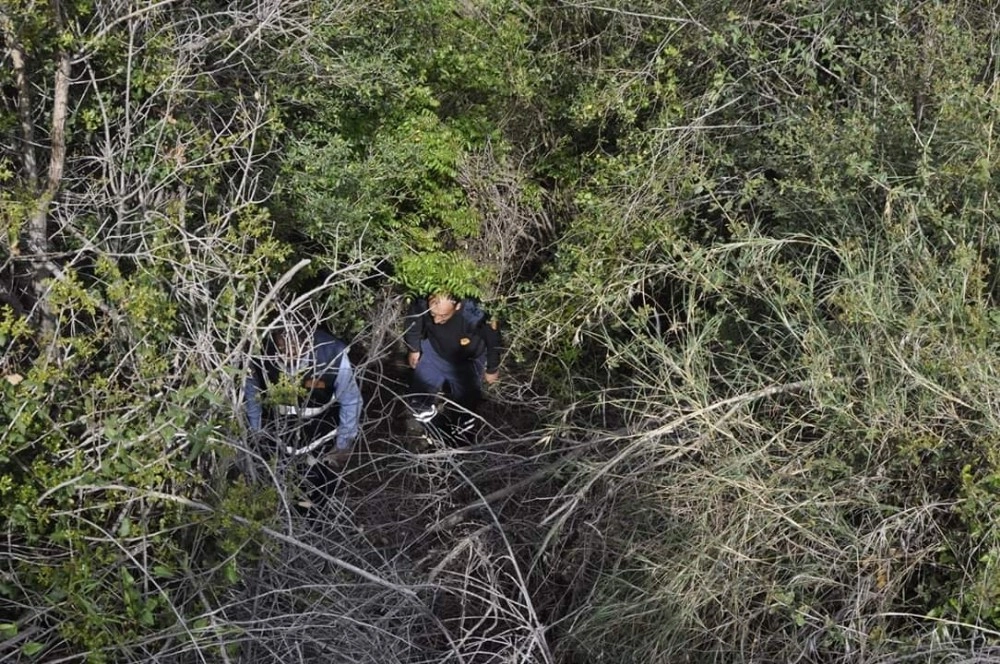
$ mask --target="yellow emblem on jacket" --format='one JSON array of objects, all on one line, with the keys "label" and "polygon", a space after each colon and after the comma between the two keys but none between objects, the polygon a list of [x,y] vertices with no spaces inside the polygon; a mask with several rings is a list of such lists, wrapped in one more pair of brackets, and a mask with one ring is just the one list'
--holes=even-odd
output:
[{"label": "yellow emblem on jacket", "polygon": [[470,344],[471,343],[471,339],[466,337],[464,337],[460,339],[460,345],[462,346],[466,346]]}]

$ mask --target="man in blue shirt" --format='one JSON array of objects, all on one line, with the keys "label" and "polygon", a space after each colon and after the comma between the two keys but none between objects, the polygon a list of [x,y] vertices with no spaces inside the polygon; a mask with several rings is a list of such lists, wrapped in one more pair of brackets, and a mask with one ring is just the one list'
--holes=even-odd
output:
[{"label": "man in blue shirt", "polygon": [[332,445],[333,450],[325,459],[330,465],[340,465],[347,460],[359,431],[359,422],[363,401],[348,355],[346,344],[319,328],[310,335],[282,329],[272,334],[265,346],[264,356],[254,361],[245,384],[245,402],[249,429],[256,434],[267,434],[276,441],[279,453],[319,458]]}]

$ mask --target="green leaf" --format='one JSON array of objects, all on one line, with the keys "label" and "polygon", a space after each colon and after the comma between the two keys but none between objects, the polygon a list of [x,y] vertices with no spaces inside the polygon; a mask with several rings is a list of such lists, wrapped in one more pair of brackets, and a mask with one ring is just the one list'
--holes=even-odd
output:
[{"label": "green leaf", "polygon": [[32,641],[26,643],[22,648],[23,654],[29,657],[32,657],[40,652],[45,648],[45,644],[38,642]]},{"label": "green leaf", "polygon": [[121,577],[124,584],[127,588],[131,588],[135,586],[135,578],[128,570],[123,567],[121,570]]},{"label": "green leaf", "polygon": [[5,638],[11,638],[15,636],[18,632],[18,626],[14,623],[0,623],[0,636],[3,636]]},{"label": "green leaf", "polygon": [[188,455],[188,461],[192,462],[198,458],[204,450],[207,442],[203,439],[199,438],[194,441],[194,442]]}]

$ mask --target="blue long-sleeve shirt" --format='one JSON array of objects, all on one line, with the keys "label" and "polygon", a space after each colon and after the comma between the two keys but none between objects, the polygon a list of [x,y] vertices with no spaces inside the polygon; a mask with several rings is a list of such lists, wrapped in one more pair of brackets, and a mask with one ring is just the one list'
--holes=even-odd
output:
[{"label": "blue long-sleeve shirt", "polygon": [[[323,330],[318,330],[314,333],[311,349],[303,349],[308,355],[301,358],[303,365],[300,369],[311,375],[334,385],[334,393],[339,409],[339,417],[336,440],[336,448],[349,450],[358,434],[363,399],[345,346]],[[259,431],[263,428],[263,407],[261,403],[261,394],[266,387],[260,382],[267,379],[260,372],[251,370],[245,382],[245,406],[250,430]]]}]

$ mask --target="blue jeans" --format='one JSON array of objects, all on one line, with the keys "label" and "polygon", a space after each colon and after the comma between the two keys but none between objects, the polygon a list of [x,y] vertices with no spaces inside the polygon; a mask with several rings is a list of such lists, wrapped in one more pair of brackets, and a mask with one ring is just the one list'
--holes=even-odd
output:
[{"label": "blue jeans", "polygon": [[421,341],[420,351],[421,355],[412,377],[407,401],[416,412],[427,410],[434,404],[435,397],[447,383],[450,399],[460,406],[474,412],[482,398],[481,385],[485,371],[486,358],[485,354],[457,362],[448,361],[437,352],[429,340],[425,339]]}]

